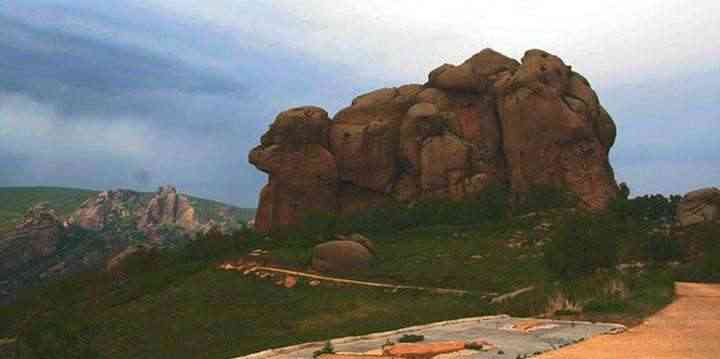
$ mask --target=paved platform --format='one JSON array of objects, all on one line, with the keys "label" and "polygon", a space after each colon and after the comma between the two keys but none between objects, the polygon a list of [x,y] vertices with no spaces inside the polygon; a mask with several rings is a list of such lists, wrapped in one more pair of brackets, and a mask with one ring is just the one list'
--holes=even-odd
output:
[{"label": "paved platform", "polygon": [[[360,336],[332,339],[331,342],[337,354],[354,355],[383,355],[382,346],[389,340],[397,343],[398,339],[406,334],[424,335],[424,339],[421,343],[437,343],[439,347],[445,342],[484,343],[482,350],[465,349],[450,353],[436,355],[434,358],[508,358],[529,357],[579,342],[601,334],[613,334],[623,332],[626,327],[616,324],[564,321],[527,318],[515,318],[505,315],[468,318],[400,329],[391,331]],[[294,359],[313,358],[313,353],[325,346],[325,340],[265,351],[237,358],[254,359]]]}]

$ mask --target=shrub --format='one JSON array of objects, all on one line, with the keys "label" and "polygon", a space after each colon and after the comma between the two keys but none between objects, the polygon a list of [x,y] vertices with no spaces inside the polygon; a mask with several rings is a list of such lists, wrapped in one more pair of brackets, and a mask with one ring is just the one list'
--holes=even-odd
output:
[{"label": "shrub", "polygon": [[398,339],[398,342],[405,343],[411,343],[420,342],[424,340],[424,335],[406,334],[404,335]]},{"label": "shrub", "polygon": [[607,297],[595,299],[585,304],[583,308],[584,312],[611,313],[621,313],[626,311],[627,305],[626,301],[619,297]]},{"label": "shrub", "polygon": [[661,194],[655,194],[653,195],[647,195],[630,199],[618,197],[611,202],[609,208],[618,218],[624,221],[660,223],[673,223],[677,206],[681,196],[673,195],[666,197]]},{"label": "shrub", "polygon": [[686,264],[684,268],[682,268],[678,276],[680,280],[686,281],[709,282],[720,283],[720,244],[716,244],[705,249],[707,250],[698,258],[691,262]]},{"label": "shrub", "polygon": [[648,259],[659,262],[662,262],[682,259],[685,252],[683,242],[679,240],[673,239],[662,235],[657,234],[649,236],[644,246],[644,250]]},{"label": "shrub", "polygon": [[569,278],[590,274],[600,268],[607,268],[614,267],[617,262],[618,254],[618,245],[613,223],[604,216],[593,216],[589,214],[580,214],[571,217],[564,222],[556,232],[556,237],[546,248],[544,254],[544,260],[549,270],[560,277]]},{"label": "shrub", "polygon": [[575,194],[565,189],[559,187],[547,185],[533,185],[527,193],[516,194],[513,205],[514,212],[519,213],[525,213],[550,209],[561,208],[571,208],[577,206],[579,199]]},{"label": "shrub", "polygon": [[426,199],[408,206],[396,203],[385,207],[370,208],[349,216],[339,217],[333,214],[315,211],[309,212],[300,224],[275,230],[272,237],[282,239],[289,239],[296,243],[301,242],[315,243],[330,239],[336,234],[357,232],[366,234],[395,232],[422,226],[441,225],[467,225],[483,223],[504,218],[507,212],[508,194],[506,187],[498,184],[489,186],[475,198],[458,201],[443,199]]},{"label": "shrub", "polygon": [[318,350],[313,353],[313,358],[316,358],[322,355],[327,354],[334,354],[334,348],[331,343],[330,341],[327,341],[322,349]]}]

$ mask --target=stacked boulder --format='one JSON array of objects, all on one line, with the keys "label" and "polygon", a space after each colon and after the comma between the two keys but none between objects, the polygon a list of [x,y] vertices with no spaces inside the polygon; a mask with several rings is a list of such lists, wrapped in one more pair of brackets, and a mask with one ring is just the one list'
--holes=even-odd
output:
[{"label": "stacked boulder", "polygon": [[171,225],[176,225],[188,231],[192,230],[198,225],[195,214],[195,211],[186,195],[179,194],[174,186],[168,185],[161,186],[148,203],[146,207],[142,210],[138,225],[138,229],[144,230],[166,224]]},{"label": "stacked boulder", "polygon": [[362,209],[429,198],[465,199],[475,196],[493,183],[508,184],[514,193],[523,193],[538,185],[562,187],[574,192],[586,208],[602,209],[617,195],[617,187],[607,155],[615,139],[615,125],[585,78],[573,71],[560,58],[540,50],[528,50],[520,62],[486,48],[458,66],[446,64],[430,72],[428,83],[380,89],[355,98],[350,106],[338,112],[331,121],[324,109],[316,107],[299,107],[281,113],[249,157],[251,163],[269,175],[269,183],[262,189],[255,228],[263,233],[277,227],[297,223],[310,210],[348,214]]}]

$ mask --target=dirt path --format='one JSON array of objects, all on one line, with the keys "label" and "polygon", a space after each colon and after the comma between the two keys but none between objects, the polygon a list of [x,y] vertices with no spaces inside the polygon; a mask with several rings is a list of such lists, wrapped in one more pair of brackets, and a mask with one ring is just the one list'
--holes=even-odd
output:
[{"label": "dirt path", "polygon": [[650,358],[655,359],[678,358],[686,359],[703,358],[720,358],[720,284],[676,283],[677,300],[666,308],[652,316],[642,324],[618,335],[595,337],[585,342],[539,356],[543,359],[624,359]]},{"label": "dirt path", "polygon": [[219,266],[220,269],[238,271],[247,274],[258,272],[264,272],[277,273],[329,282],[354,285],[392,289],[396,290],[407,289],[425,291],[441,294],[456,294],[460,295],[469,293],[469,291],[464,290],[441,288],[414,286],[383,283],[363,281],[327,276],[310,273],[291,270],[269,266],[252,266],[248,267],[242,266],[235,266],[231,264],[224,264]]}]

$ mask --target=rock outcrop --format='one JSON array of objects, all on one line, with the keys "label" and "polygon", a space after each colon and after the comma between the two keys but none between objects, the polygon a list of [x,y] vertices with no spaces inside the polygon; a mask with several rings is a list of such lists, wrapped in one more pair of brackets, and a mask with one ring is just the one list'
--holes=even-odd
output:
[{"label": "rock outcrop", "polygon": [[7,271],[27,263],[37,258],[52,256],[56,252],[58,244],[61,239],[64,232],[64,227],[62,222],[53,209],[49,208],[47,203],[40,203],[29,209],[22,222],[17,225],[14,231],[0,240],[0,257],[3,259],[0,262],[0,273]]},{"label": "rock outcrop", "polygon": [[540,50],[528,50],[520,62],[486,48],[458,66],[445,64],[430,72],[428,83],[380,89],[355,98],[350,106],[339,111],[331,120],[323,109],[316,107],[299,107],[281,113],[261,140],[261,145],[250,151],[249,160],[257,168],[269,174],[269,182],[262,191],[255,226],[261,232],[299,221],[308,211],[317,210],[343,214],[395,202],[406,203],[425,198],[465,199],[475,196],[493,183],[507,184],[515,194],[522,194],[539,185],[561,187],[576,193],[584,208],[603,209],[619,191],[607,157],[615,139],[615,125],[585,78],[574,71],[558,57]]},{"label": "rock outcrop", "polygon": [[176,188],[169,185],[160,187],[144,209],[138,223],[138,229],[145,229],[167,224],[172,225],[176,225],[188,231],[197,227],[198,223],[195,216],[195,211],[187,197],[181,194],[178,194]]},{"label": "rock outcrop", "polygon": [[200,225],[196,217],[195,210],[186,196],[178,193],[174,186],[168,185],[160,187],[148,201],[147,196],[140,193],[122,189],[105,191],[83,203],[79,209],[68,219],[68,223],[90,230],[101,231],[105,230],[108,226],[117,225],[121,223],[135,223],[137,229],[149,234],[153,233],[161,225],[175,225],[189,232],[197,229]]},{"label": "rock outcrop", "polygon": [[29,210],[22,223],[16,226],[16,233],[21,236],[26,236],[32,250],[36,256],[47,256],[54,253],[64,228],[62,222],[53,209],[49,208],[47,203],[40,203]]},{"label": "rock outcrop", "polygon": [[720,222],[720,189],[712,187],[697,190],[687,193],[678,204],[676,212],[676,222],[683,227],[701,223]]},{"label": "rock outcrop", "polygon": [[352,240],[337,240],[323,243],[316,246],[313,250],[311,268],[320,272],[329,272],[340,273],[366,269],[370,266],[370,262],[374,257],[372,250],[359,242]]},{"label": "rock outcrop", "polygon": [[83,203],[79,209],[69,218],[68,222],[90,230],[102,230],[109,224],[116,223],[120,220],[135,215],[134,211],[140,206],[141,196],[139,193],[128,190],[119,189],[115,190],[103,191],[94,198],[89,199]]}]

